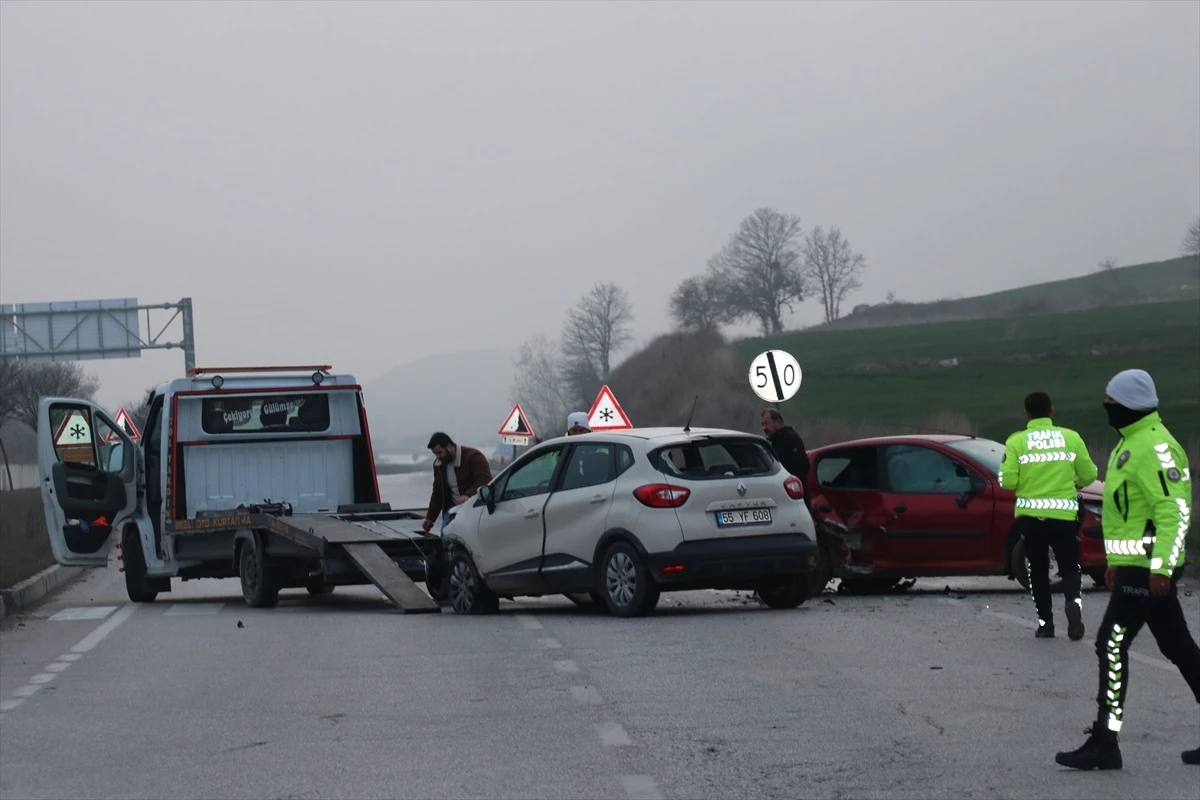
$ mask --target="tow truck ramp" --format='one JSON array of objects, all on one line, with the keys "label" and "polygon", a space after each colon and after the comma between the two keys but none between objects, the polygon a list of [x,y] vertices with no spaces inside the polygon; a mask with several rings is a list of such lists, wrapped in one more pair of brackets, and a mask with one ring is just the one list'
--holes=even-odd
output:
[{"label": "tow truck ramp", "polygon": [[347,554],[367,578],[404,613],[440,613],[441,609],[433,599],[416,585],[384,552],[377,544],[369,542],[356,542],[341,545]]}]

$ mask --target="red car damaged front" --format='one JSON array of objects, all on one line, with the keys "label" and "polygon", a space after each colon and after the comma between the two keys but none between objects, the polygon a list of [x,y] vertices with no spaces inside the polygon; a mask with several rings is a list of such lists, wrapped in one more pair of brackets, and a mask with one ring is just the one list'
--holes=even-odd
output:
[{"label": "red car damaged front", "polygon": [[[932,435],[904,435],[849,441],[814,449],[810,454],[813,515],[817,520],[828,577],[840,577],[847,588],[882,589],[904,578],[1007,575],[1027,586],[1023,548],[1014,521],[1015,494],[999,486],[996,474],[1003,456],[1002,443],[968,436]],[[1105,565],[1099,517],[1103,483],[1096,482],[1077,493],[1081,502],[1080,534],[1082,570],[1102,585]]]}]

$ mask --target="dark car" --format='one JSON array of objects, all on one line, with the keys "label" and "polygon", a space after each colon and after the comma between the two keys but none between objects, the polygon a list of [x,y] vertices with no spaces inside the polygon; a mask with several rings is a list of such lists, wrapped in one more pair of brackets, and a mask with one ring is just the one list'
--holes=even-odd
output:
[{"label": "dark car", "polygon": [[[811,504],[823,542],[822,563],[824,573],[816,578],[820,587],[836,576],[847,590],[883,590],[905,578],[956,576],[1006,576],[1028,587],[1023,544],[1017,534],[1014,517],[1015,493],[999,486],[997,474],[1004,455],[1004,444],[992,440],[960,435],[901,435],[848,441],[811,450]],[[1082,571],[1102,587],[1106,565],[1100,523],[1103,483],[1098,481],[1079,491]]]}]

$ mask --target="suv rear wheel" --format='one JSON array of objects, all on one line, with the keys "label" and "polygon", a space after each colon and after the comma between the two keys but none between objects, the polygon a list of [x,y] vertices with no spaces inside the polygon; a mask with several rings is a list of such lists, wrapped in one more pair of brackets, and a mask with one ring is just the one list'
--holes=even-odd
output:
[{"label": "suv rear wheel", "polygon": [[645,564],[633,546],[626,541],[616,541],[608,548],[600,562],[600,594],[611,613],[619,617],[631,617],[644,615],[654,611],[660,596],[659,587],[654,582]]},{"label": "suv rear wheel", "polygon": [[792,575],[780,576],[760,586],[757,591],[759,599],[770,608],[781,609],[793,609],[803,604],[809,597],[812,591],[813,583],[811,575],[804,573],[797,573]]}]

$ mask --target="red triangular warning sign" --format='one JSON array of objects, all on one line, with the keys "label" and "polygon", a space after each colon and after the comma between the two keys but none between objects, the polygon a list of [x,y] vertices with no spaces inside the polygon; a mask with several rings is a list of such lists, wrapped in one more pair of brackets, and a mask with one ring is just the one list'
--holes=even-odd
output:
[{"label": "red triangular warning sign", "polygon": [[[134,442],[139,441],[141,437],[140,433],[134,424],[125,409],[121,408],[116,416],[114,420],[122,429]],[[119,437],[111,431],[105,441],[111,443],[119,441]]]},{"label": "red triangular warning sign", "polygon": [[521,437],[533,438],[535,435],[528,419],[518,403],[513,408],[498,432],[500,436]]},{"label": "red triangular warning sign", "polygon": [[604,385],[601,389],[588,415],[588,426],[592,431],[605,430],[627,429],[633,427],[628,417],[619,404],[608,386]]}]

